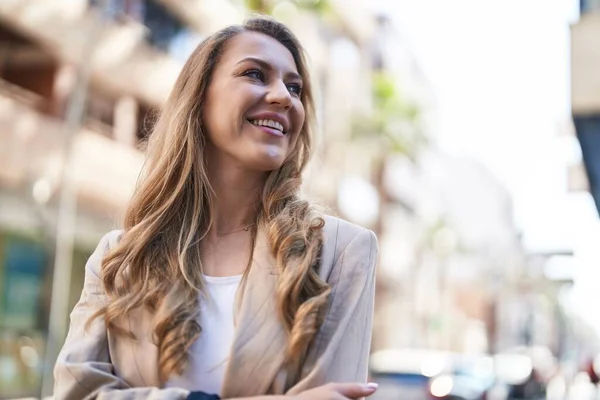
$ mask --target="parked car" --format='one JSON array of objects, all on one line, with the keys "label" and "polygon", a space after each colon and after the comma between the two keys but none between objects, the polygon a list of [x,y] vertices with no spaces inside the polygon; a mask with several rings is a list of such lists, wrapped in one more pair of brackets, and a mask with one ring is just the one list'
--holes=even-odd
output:
[{"label": "parked car", "polygon": [[494,355],[494,367],[497,382],[507,385],[508,391],[508,398],[512,400],[529,399],[538,399],[545,398],[547,383],[556,371],[556,362],[552,354],[548,349],[541,347],[522,347]]},{"label": "parked car", "polygon": [[488,393],[494,385],[495,382],[492,358],[486,355],[475,355],[455,354],[452,358],[450,365],[449,372],[437,376],[432,378],[430,384],[430,392],[433,398],[437,399],[454,400],[486,400]]},{"label": "parked car", "polygon": [[368,399],[373,400],[395,400],[400,399],[423,400],[429,400],[433,398],[431,392],[431,379],[449,369],[452,357],[451,353],[437,351],[414,349],[406,349],[402,350],[382,350],[371,355],[370,366],[371,379],[379,384],[377,392]]}]

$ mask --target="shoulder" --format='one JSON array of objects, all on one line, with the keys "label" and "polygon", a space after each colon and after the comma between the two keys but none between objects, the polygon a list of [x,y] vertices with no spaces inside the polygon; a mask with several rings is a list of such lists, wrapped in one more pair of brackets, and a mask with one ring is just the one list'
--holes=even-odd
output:
[{"label": "shoulder", "polygon": [[98,245],[94,253],[101,253],[102,255],[106,253],[117,245],[120,239],[123,234],[123,230],[112,230],[104,235],[100,240]]},{"label": "shoulder", "polygon": [[377,246],[377,240],[375,235],[372,231],[360,226],[336,217],[328,215],[324,215],[323,218],[325,222],[324,228],[324,246],[334,249],[336,254],[339,255],[346,251],[351,244],[353,248],[360,244],[373,245]]},{"label": "shoulder", "polygon": [[374,267],[378,252],[378,245],[376,236],[372,231],[365,228],[339,218],[328,215],[322,216],[325,222],[323,233],[322,265],[326,270],[331,268],[335,265],[342,259],[358,260],[362,264],[370,267]]},{"label": "shoulder", "polygon": [[123,230],[114,230],[105,234],[100,240],[96,248],[92,254],[89,258],[86,267],[86,272],[92,273],[98,277],[100,276],[101,268],[101,264],[104,257],[110,250],[110,249],[114,248],[120,239],[123,233]]}]

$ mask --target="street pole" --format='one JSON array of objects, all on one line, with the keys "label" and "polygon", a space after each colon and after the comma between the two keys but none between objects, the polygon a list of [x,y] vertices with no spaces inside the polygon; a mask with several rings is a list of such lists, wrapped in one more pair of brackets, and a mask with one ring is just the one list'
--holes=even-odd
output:
[{"label": "street pole", "polygon": [[91,74],[93,54],[101,33],[103,11],[106,9],[106,0],[103,0],[98,7],[100,11],[90,26],[87,39],[83,48],[82,55],[78,62],[78,68],[74,87],[68,102],[65,115],[63,160],[61,168],[61,179],[55,251],[48,332],[45,352],[41,394],[42,398],[52,396],[54,383],[53,376],[53,368],[63,341],[67,334],[71,277],[73,258],[75,227],[77,216],[77,201],[78,195],[73,176],[73,162],[72,151],[74,139],[81,128],[85,110],[86,100]]}]

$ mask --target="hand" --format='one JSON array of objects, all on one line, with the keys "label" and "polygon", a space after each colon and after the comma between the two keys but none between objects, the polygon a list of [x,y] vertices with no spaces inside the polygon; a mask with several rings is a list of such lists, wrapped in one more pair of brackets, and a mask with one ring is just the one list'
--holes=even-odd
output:
[{"label": "hand", "polygon": [[294,397],[294,400],[354,400],[372,395],[377,390],[377,384],[373,383],[366,384],[352,383],[329,383],[300,393]]}]

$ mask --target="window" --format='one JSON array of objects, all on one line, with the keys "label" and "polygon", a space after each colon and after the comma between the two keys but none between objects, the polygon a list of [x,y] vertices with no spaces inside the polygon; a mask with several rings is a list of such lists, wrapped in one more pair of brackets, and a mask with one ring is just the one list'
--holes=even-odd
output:
[{"label": "window", "polygon": [[115,100],[92,89],[89,94],[86,100],[85,126],[108,137],[111,137],[113,133]]},{"label": "window", "polygon": [[100,7],[105,6],[104,11],[109,19],[118,20],[128,17],[140,22],[143,21],[144,0],[108,0],[104,1],[100,0],[88,0],[91,7]]},{"label": "window", "polygon": [[[170,9],[157,0],[108,0],[106,12],[109,18],[118,21],[125,21],[129,18],[145,25],[148,29],[147,41],[153,46],[165,52],[169,53],[176,58],[180,60],[185,60],[200,41],[200,37],[196,34],[190,31],[184,23],[171,13]],[[89,0],[91,6],[98,6],[103,3],[98,0]]]},{"label": "window", "polygon": [[152,45],[164,51],[169,51],[170,45],[183,31],[187,30],[184,25],[169,12],[163,5],[153,1],[148,1],[146,4],[144,14],[144,23],[149,29],[149,40]]},{"label": "window", "polygon": [[33,329],[37,327],[40,304],[41,288],[47,261],[47,254],[44,248],[36,243],[22,239],[10,237],[5,239],[2,252],[4,256],[2,262],[4,269],[0,283],[2,296],[0,300],[0,325],[10,327],[14,329]]}]

